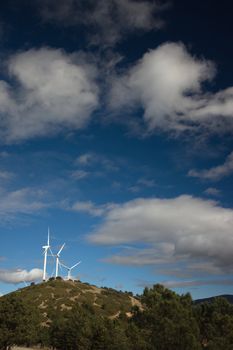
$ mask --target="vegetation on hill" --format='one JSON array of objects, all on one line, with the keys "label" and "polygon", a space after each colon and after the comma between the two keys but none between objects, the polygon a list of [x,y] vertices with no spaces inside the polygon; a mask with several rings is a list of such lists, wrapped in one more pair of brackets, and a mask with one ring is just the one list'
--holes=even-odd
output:
[{"label": "vegetation on hill", "polygon": [[151,289],[146,288],[140,298],[135,298],[129,293],[118,292],[112,289],[100,288],[79,282],[53,280],[45,283],[24,288],[0,298],[0,349],[6,349],[14,344],[28,346],[38,345],[42,347],[49,347],[61,350],[195,350],[203,349],[218,350],[228,350],[233,349],[233,306],[224,299],[216,299],[211,303],[194,304],[189,294],[180,296],[160,285],[156,285]]},{"label": "vegetation on hill", "polygon": [[28,305],[32,304],[40,309],[43,316],[43,322],[48,325],[55,316],[62,311],[70,310],[77,305],[88,308],[92,308],[94,313],[98,313],[100,316],[104,316],[114,318],[114,316],[120,312],[125,313],[130,312],[132,307],[137,300],[127,293],[117,291],[113,289],[104,287],[103,289],[86,283],[82,283],[79,281],[65,281],[60,278],[56,279],[52,278],[47,282],[21,289],[11,294],[21,296]]}]

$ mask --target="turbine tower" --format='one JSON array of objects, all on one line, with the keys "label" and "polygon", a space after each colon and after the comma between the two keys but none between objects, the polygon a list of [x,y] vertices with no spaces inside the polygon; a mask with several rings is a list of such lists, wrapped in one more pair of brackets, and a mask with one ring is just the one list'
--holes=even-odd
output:
[{"label": "turbine tower", "polygon": [[43,281],[46,281],[46,274],[47,262],[48,250],[50,250],[50,232],[48,227],[48,232],[47,245],[45,245],[42,247],[44,250],[44,259],[43,274]]},{"label": "turbine tower", "polygon": [[56,255],[56,265],[55,274],[55,278],[58,277],[58,271],[60,263],[59,258],[60,258],[60,254],[63,249],[65,245],[65,242],[61,247],[60,249]]},{"label": "turbine tower", "polygon": [[81,261],[78,262],[71,267],[69,267],[63,264],[61,264],[63,267],[67,269],[68,273],[66,279],[68,280],[72,280],[71,271],[71,270],[81,263]]}]

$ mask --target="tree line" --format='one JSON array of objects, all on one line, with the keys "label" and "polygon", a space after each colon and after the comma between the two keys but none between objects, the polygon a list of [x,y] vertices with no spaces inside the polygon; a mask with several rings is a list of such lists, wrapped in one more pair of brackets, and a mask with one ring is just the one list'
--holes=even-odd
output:
[{"label": "tree line", "polygon": [[44,323],[41,311],[36,306],[26,304],[20,294],[14,293],[0,298],[0,349],[5,350],[14,345],[21,345],[30,347],[35,346],[47,347],[60,350],[184,350],[197,350],[201,349],[220,350],[233,350],[233,306],[225,299],[217,298],[211,303],[207,302],[194,305],[190,294],[180,295],[160,285],[156,285],[151,288],[146,288],[140,298],[143,307],[143,311],[134,305],[131,318],[122,313],[118,318],[112,320],[98,314],[90,304],[75,305],[72,309],[63,311],[51,310],[48,316],[49,322]]}]

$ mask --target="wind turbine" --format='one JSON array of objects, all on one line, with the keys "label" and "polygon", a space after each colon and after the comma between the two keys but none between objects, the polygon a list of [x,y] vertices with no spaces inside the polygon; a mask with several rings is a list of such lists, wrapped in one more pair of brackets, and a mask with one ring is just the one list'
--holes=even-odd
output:
[{"label": "wind turbine", "polygon": [[63,267],[67,269],[68,273],[66,279],[68,280],[72,280],[71,271],[71,270],[81,263],[81,261],[78,262],[71,267],[69,267],[63,264],[61,264]]},{"label": "wind turbine", "polygon": [[56,259],[56,267],[55,274],[55,278],[58,277],[58,273],[59,265],[61,264],[59,260],[61,251],[62,251],[65,245],[65,242],[61,247],[57,254],[55,255]]},{"label": "wind turbine", "polygon": [[49,249],[52,254],[50,247],[50,232],[48,227],[48,232],[47,245],[45,245],[42,247],[44,250],[44,259],[43,274],[43,281],[47,280],[46,279],[46,275],[47,261],[48,251]]}]

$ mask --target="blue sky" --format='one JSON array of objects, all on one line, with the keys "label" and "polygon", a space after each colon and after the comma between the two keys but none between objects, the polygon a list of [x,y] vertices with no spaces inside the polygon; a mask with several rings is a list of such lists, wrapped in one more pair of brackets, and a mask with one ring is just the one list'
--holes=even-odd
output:
[{"label": "blue sky", "polygon": [[[71,266],[78,261],[83,261],[73,272],[74,276],[93,284],[141,293],[144,287],[160,282],[180,293],[190,292],[196,298],[233,292],[233,228],[232,190],[233,168],[233,72],[232,67],[233,49],[231,44],[232,22],[232,6],[230,1],[169,1],[125,0],[97,1],[64,0],[21,1],[12,0],[1,5],[0,26],[0,194],[0,293],[4,294],[41,277],[43,265],[42,246],[46,243],[48,226],[51,232],[51,245],[54,252],[65,242],[61,258],[66,265]],[[48,266],[48,276],[54,273],[54,262],[50,256]]]}]

